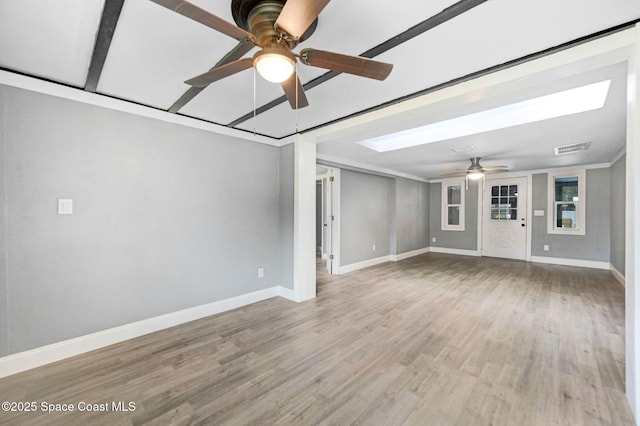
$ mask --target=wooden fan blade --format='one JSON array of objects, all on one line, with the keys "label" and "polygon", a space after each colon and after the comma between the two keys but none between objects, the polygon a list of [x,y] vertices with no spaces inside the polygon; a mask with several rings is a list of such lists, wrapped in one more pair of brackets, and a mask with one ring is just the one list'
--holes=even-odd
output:
[{"label": "wooden fan blade", "polygon": [[357,56],[349,56],[326,51],[311,49],[303,49],[300,54],[301,60],[304,64],[336,71],[379,80],[385,80],[391,71],[394,65],[372,60]]},{"label": "wooden fan blade", "polygon": [[222,33],[238,40],[254,40],[254,36],[250,33],[223,19],[195,5],[184,0],[149,0],[155,3],[180,14],[202,24]]},{"label": "wooden fan blade", "polygon": [[[210,71],[218,67],[239,59],[251,50],[255,46],[251,43],[240,42],[209,70]],[[168,112],[173,113],[177,112],[207,87],[199,87],[191,86],[168,110]]]},{"label": "wooden fan blade", "polygon": [[301,37],[304,33],[318,16],[330,0],[288,0],[281,11],[276,21],[275,25],[289,34],[297,38]]},{"label": "wooden fan blade", "polygon": [[[281,84],[287,98],[290,104],[292,109],[298,109],[303,108],[309,105],[308,101],[306,97],[304,89],[297,75],[294,73],[290,78],[286,80]],[[296,100],[296,93],[297,95],[297,103]]]},{"label": "wooden fan blade", "polygon": [[207,72],[186,81],[184,82],[187,84],[198,87],[203,87],[229,76],[249,68],[253,66],[253,58],[244,58],[215,68]]}]

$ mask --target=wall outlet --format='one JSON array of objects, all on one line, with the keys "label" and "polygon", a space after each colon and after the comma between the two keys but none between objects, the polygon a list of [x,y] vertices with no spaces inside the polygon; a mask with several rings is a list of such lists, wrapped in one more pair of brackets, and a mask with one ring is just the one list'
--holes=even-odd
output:
[{"label": "wall outlet", "polygon": [[372,249],[372,251],[375,251],[376,250],[376,246],[377,245],[373,244]]},{"label": "wall outlet", "polygon": [[258,270],[258,278],[263,278],[264,276],[264,269],[263,267],[259,267]]},{"label": "wall outlet", "polygon": [[434,242],[436,242],[436,237],[432,237],[432,242],[436,243]]},{"label": "wall outlet", "polygon": [[543,250],[545,251],[549,251],[549,245],[543,245]]}]

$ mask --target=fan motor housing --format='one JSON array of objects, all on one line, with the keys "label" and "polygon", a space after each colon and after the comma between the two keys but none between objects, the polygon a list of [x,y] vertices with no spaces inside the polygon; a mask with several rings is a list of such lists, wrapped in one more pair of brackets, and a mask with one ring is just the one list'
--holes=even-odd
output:
[{"label": "fan motor housing", "polygon": [[[234,21],[239,27],[251,32],[256,36],[258,45],[263,47],[272,43],[273,39],[279,37],[274,27],[274,25],[286,0],[232,0],[231,5],[231,10]],[[294,44],[301,42],[307,39],[312,35],[316,28],[318,23],[317,17],[305,32]]]}]

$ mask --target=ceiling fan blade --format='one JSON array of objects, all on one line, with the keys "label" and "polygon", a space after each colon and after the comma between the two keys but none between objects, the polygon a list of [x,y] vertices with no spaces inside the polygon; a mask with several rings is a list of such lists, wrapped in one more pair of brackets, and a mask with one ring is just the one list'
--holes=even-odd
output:
[{"label": "ceiling fan blade", "polygon": [[227,64],[220,66],[200,75],[185,81],[186,84],[198,87],[204,87],[212,83],[249,68],[253,66],[253,58],[243,58]]},{"label": "ceiling fan blade", "polygon": [[[303,108],[309,105],[308,101],[306,97],[304,89],[297,75],[294,73],[290,78],[286,80],[281,84],[287,98],[288,99],[292,109],[298,109]],[[297,96],[297,103],[296,100],[296,94]]]},{"label": "ceiling fan blade", "polygon": [[276,21],[275,25],[289,34],[297,38],[301,37],[307,29],[313,22],[324,8],[328,4],[330,0],[288,0],[281,11]]},{"label": "ceiling fan blade", "polygon": [[304,64],[336,71],[379,80],[385,80],[393,68],[393,64],[388,64],[357,56],[351,56],[339,54],[331,52],[313,49],[303,49],[300,54],[301,60]]},{"label": "ceiling fan blade", "polygon": [[[209,70],[212,70],[217,67],[231,62],[241,58],[255,46],[251,43],[240,42],[230,51],[213,67]],[[168,112],[173,113],[177,112],[200,93],[206,87],[199,87],[191,86],[168,110]]]},{"label": "ceiling fan blade", "polygon": [[501,173],[510,171],[507,169],[483,169],[483,173],[488,174]]},{"label": "ceiling fan blade", "polygon": [[486,172],[497,171],[506,171],[510,168],[507,166],[491,166],[487,167],[482,167],[482,170]]},{"label": "ceiling fan blade", "polygon": [[457,172],[453,173],[450,173],[439,175],[444,178],[449,177],[463,177],[467,175],[467,173],[465,172]]},{"label": "ceiling fan blade", "polygon": [[211,28],[222,33],[238,40],[254,40],[254,36],[250,33],[223,19],[191,3],[184,0],[149,0],[155,3]]}]

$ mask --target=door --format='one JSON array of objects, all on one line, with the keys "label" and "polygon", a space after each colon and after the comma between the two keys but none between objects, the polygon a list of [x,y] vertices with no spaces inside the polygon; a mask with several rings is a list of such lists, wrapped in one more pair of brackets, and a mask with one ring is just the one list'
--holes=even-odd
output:
[{"label": "door", "polygon": [[326,261],[326,267],[328,274],[332,274],[333,259],[332,252],[333,242],[332,233],[333,229],[332,212],[332,198],[333,180],[330,171],[329,175],[323,179],[323,227],[323,257]]},{"label": "door", "polygon": [[482,255],[487,256],[525,260],[527,240],[526,206],[527,194],[527,177],[516,178],[486,179],[484,188],[483,209]]}]

